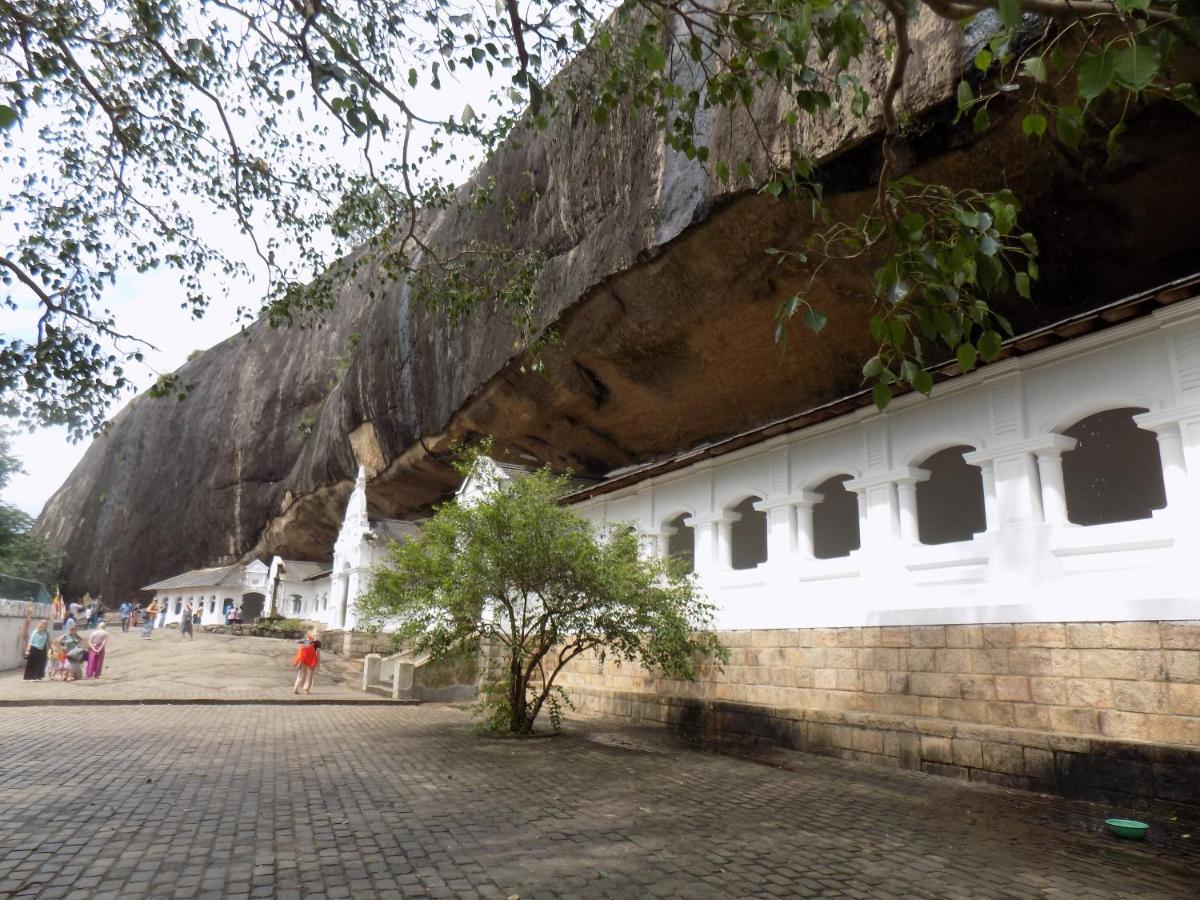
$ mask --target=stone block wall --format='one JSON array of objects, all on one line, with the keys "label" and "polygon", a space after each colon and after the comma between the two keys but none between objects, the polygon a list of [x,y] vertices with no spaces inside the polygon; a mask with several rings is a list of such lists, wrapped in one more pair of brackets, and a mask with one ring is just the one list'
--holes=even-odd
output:
[{"label": "stone block wall", "polygon": [[720,634],[731,655],[722,672],[706,664],[694,683],[656,678],[639,667],[581,657],[562,675],[562,684],[582,711],[667,723],[706,740],[766,740],[810,751],[941,774],[1078,795],[1107,795],[1200,804],[1200,621],[1178,622],[915,626],[735,631]]}]

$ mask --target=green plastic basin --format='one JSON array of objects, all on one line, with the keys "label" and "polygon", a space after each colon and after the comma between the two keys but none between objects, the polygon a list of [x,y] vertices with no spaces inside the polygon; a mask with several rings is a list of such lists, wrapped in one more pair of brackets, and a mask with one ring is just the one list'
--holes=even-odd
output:
[{"label": "green plastic basin", "polygon": [[1148,824],[1140,821],[1120,818],[1112,818],[1104,821],[1111,833],[1120,838],[1131,840],[1141,840],[1145,838],[1149,828]]}]

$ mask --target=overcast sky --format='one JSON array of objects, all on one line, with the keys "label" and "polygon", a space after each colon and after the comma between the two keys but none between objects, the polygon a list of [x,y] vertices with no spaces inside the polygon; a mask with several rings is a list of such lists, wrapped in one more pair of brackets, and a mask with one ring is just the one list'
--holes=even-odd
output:
[{"label": "overcast sky", "polygon": [[[181,305],[185,295],[177,274],[163,270],[144,274],[129,272],[105,294],[103,305],[113,311],[117,329],[137,335],[157,348],[145,350],[145,366],[132,363],[125,367],[139,393],[152,386],[159,373],[169,373],[182,365],[193,351],[207,349],[239,330],[238,307],[258,308],[262,291],[252,280],[230,285],[228,295],[215,283],[209,308],[203,319],[195,320]],[[14,475],[1,498],[36,517],[49,498],[61,486],[85,452],[90,441],[72,445],[64,428],[40,429],[30,433],[10,422],[12,450],[22,463],[26,473]],[[429,93],[425,100],[458,111],[469,103],[478,110],[486,109],[489,89],[496,86],[478,68],[473,75],[460,68],[461,81],[443,75],[443,90]],[[240,240],[245,247],[240,257],[250,262],[252,271],[258,271],[248,240],[238,236],[230,218],[207,210],[197,202],[194,211],[198,225],[207,219],[206,238],[229,251],[232,241]],[[5,311],[0,332],[30,339],[38,315],[31,300],[18,312]],[[469,162],[439,166],[438,175],[461,183],[469,173]],[[359,155],[357,146],[342,147],[346,165],[355,166]],[[109,410],[110,418],[136,395],[131,392]],[[10,183],[16,172],[2,174],[2,181]]]}]

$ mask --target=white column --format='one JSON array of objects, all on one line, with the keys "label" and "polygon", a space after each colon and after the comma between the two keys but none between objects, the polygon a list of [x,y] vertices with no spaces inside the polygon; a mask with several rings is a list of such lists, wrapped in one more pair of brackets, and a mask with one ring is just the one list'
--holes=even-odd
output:
[{"label": "white column", "polygon": [[1188,473],[1182,431],[1178,420],[1151,419],[1146,415],[1135,416],[1135,422],[1141,427],[1155,432],[1158,441],[1161,464],[1168,511],[1174,513],[1185,507],[1188,501],[1189,485]]},{"label": "white column", "polygon": [[659,533],[657,538],[658,548],[658,556],[664,560],[669,557],[669,544],[671,536],[678,534],[678,529],[668,526],[664,526]]},{"label": "white column", "polygon": [[[928,471],[911,466],[845,482],[846,488],[860,494],[860,532],[863,549],[872,544],[884,544],[894,542],[908,534],[913,535],[904,539],[915,540],[916,528],[915,483],[927,479],[929,475]],[[908,485],[912,490],[906,492],[902,499],[897,490],[901,483]],[[901,503],[909,504],[906,512]]]},{"label": "white column", "polygon": [[803,560],[813,559],[815,535],[813,512],[816,502],[804,500],[796,503],[794,516],[796,529],[796,555]]},{"label": "white column", "polygon": [[919,541],[919,531],[916,496],[916,480],[904,479],[896,482],[899,512],[899,536],[902,542],[915,543]]},{"label": "white column", "polygon": [[802,558],[812,558],[812,508],[822,497],[808,491],[776,497],[754,503],[755,509],[768,513],[768,565],[782,564],[795,560],[798,556]]},{"label": "white column", "polygon": [[986,524],[985,533],[993,531],[998,527],[998,516],[995,471],[993,463],[989,461],[978,463],[981,473],[984,490],[985,520]]},{"label": "white column", "polygon": [[734,521],[740,520],[740,513],[720,518],[716,523],[717,534],[716,547],[716,569],[727,570],[732,567],[732,540],[731,527]]},{"label": "white column", "polygon": [[1068,523],[1068,515],[1061,457],[1062,451],[1056,447],[1037,451],[1037,462],[1041,493],[1043,519],[1048,524],[1059,525]]}]

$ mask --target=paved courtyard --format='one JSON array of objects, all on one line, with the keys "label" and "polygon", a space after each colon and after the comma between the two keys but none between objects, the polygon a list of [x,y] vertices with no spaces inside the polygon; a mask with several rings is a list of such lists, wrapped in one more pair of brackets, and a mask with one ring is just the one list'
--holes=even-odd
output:
[{"label": "paved courtyard", "polygon": [[1135,847],[1091,831],[1104,809],[810,757],[796,757],[790,770],[679,748],[659,732],[588,721],[561,737],[519,741],[478,737],[466,712],[449,706],[183,706],[31,707],[0,709],[0,895],[55,897],[552,897],[851,897],[856,898],[1195,897],[1199,871],[1178,823],[1155,824],[1159,842]]},{"label": "paved courtyard", "polygon": [[360,692],[362,662],[351,663],[329,653],[324,654],[311,696],[299,696],[289,693],[296,672],[289,666],[298,644],[293,640],[196,633],[194,639],[185,643],[177,628],[155,630],[150,640],[142,640],[140,629],[123,634],[118,626],[109,626],[110,636],[102,678],[72,682],[23,682],[20,669],[0,673],[0,705],[24,702],[120,702],[178,700],[227,700],[283,702],[375,701],[379,698]]}]

